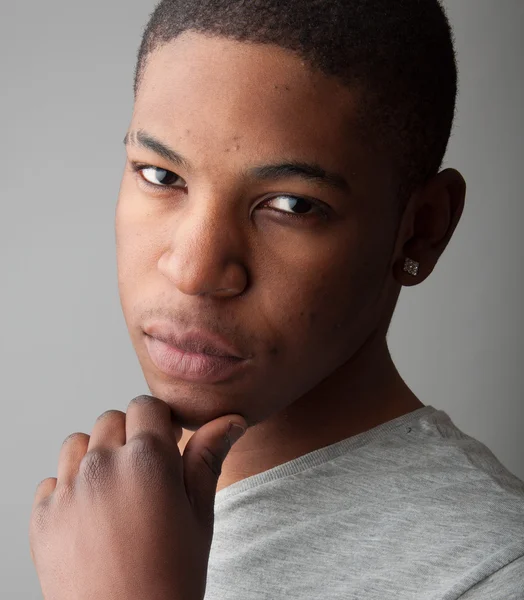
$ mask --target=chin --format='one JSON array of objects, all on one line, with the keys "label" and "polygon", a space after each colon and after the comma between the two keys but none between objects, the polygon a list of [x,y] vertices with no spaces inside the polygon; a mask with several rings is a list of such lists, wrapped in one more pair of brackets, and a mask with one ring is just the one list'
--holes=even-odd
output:
[{"label": "chin", "polygon": [[[185,430],[196,431],[205,424],[222,416],[230,414],[237,414],[242,416],[250,426],[252,420],[243,412],[247,407],[239,407],[239,401],[235,401],[233,396],[225,391],[220,391],[181,381],[173,381],[168,383],[152,382],[148,381],[148,387],[151,395],[167,403],[173,412],[178,423]],[[245,399],[250,395],[243,395]]]}]

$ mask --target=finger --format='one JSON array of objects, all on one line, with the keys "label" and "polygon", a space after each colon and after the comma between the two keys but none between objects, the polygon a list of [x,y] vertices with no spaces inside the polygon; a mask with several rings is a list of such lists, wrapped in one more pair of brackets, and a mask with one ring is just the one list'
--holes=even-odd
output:
[{"label": "finger", "polygon": [[[219,418],[202,426],[192,437],[185,449],[183,457],[183,469],[184,483],[187,495],[202,524],[212,525],[214,517],[214,504],[218,480],[221,474],[223,464],[233,444],[247,430],[247,425],[241,415],[231,415]],[[235,436],[235,430],[229,427],[232,424],[239,425]]]},{"label": "finger", "polygon": [[125,429],[127,442],[133,437],[142,433],[150,433],[170,443],[176,445],[182,434],[182,427],[175,421],[175,416],[168,404],[161,400],[152,396],[142,395],[136,397],[129,403],[126,415]]},{"label": "finger", "polygon": [[57,485],[72,485],[79,469],[79,465],[87,450],[89,442],[90,436],[81,432],[75,432],[66,438],[63,443],[59,455],[57,479]]},{"label": "finger", "polygon": [[56,487],[57,483],[57,478],[53,477],[48,477],[40,482],[37,486],[33,503],[32,510],[34,511],[35,507],[47,498],[53,492]]},{"label": "finger", "polygon": [[115,410],[108,410],[101,414],[97,419],[92,430],[87,450],[87,452],[95,448],[113,449],[117,449],[125,445],[126,441],[126,429],[125,425],[126,419],[126,415],[123,411]]}]

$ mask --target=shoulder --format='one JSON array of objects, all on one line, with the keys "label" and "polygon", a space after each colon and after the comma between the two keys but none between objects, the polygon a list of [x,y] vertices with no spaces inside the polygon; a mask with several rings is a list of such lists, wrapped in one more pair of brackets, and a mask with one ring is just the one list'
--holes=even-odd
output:
[{"label": "shoulder", "polygon": [[447,520],[463,525],[470,536],[478,536],[479,540],[488,534],[498,538],[498,548],[524,539],[524,482],[506,468],[488,447],[480,441],[458,429],[445,413],[441,411],[435,416],[433,427],[427,427],[420,449],[422,457],[417,460],[427,459],[427,468],[425,486],[431,501],[430,509],[444,513]]}]

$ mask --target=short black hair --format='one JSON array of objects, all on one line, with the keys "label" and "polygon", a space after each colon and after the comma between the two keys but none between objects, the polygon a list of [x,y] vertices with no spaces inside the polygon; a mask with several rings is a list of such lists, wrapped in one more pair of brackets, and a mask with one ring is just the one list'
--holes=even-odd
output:
[{"label": "short black hair", "polygon": [[398,193],[405,201],[416,188],[438,173],[446,151],[454,119],[457,93],[457,68],[453,35],[446,13],[438,0],[161,0],[151,14],[144,31],[137,58],[134,81],[134,94],[136,98],[147,59],[151,52],[188,31],[245,42],[274,44],[294,52],[312,67],[337,78],[349,88],[356,86],[365,92],[361,113],[363,130],[369,140],[389,150],[398,170]]}]

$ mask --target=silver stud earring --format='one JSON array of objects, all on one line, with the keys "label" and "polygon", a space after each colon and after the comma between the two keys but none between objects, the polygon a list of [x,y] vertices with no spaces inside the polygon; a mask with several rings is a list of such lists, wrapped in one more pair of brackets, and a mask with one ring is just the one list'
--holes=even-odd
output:
[{"label": "silver stud earring", "polygon": [[413,276],[416,277],[418,274],[419,267],[420,263],[409,258],[406,258],[405,261],[403,270]]}]

